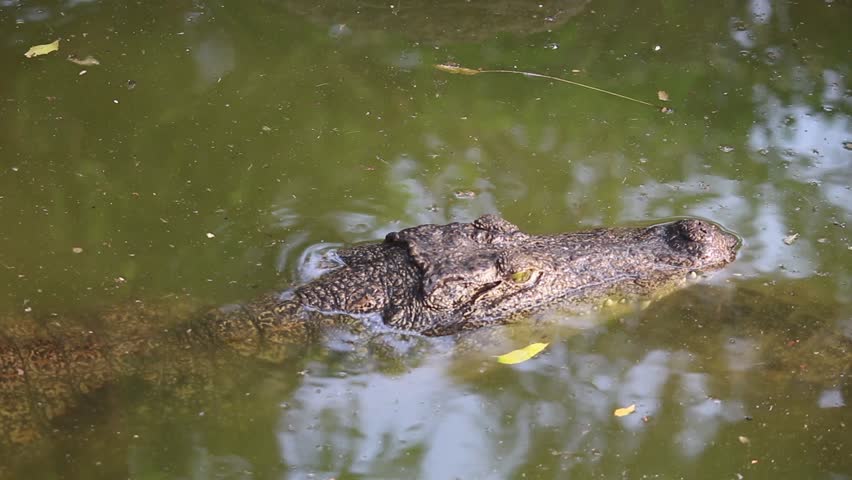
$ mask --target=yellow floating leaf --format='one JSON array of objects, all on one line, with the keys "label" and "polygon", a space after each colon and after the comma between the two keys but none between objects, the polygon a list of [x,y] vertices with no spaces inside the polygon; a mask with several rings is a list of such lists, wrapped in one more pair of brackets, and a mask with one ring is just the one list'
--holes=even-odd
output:
[{"label": "yellow floating leaf", "polygon": [[31,58],[37,56],[44,55],[58,50],[60,40],[58,39],[51,43],[47,44],[37,45],[30,47],[28,51],[24,54],[26,58]]},{"label": "yellow floating leaf", "polygon": [[661,90],[657,92],[658,94],[658,99],[662,101],[667,101],[669,100],[669,96],[667,92],[662,90]]},{"label": "yellow floating leaf", "polygon": [[548,346],[548,343],[533,343],[521,349],[515,350],[497,357],[497,362],[504,364],[519,364],[532,358]]},{"label": "yellow floating leaf", "polygon": [[439,70],[449,73],[453,74],[470,75],[476,75],[482,72],[481,71],[462,67],[457,65],[447,64],[435,64],[434,67]]},{"label": "yellow floating leaf", "polygon": [[620,408],[619,408],[614,411],[614,415],[617,417],[621,417],[626,416],[634,412],[635,412],[636,408],[635,404],[632,404],[626,407]]}]

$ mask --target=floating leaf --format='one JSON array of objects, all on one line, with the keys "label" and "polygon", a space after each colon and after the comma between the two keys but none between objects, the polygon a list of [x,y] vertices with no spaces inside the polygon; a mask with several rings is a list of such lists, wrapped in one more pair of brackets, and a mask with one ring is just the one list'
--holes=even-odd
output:
[{"label": "floating leaf", "polygon": [[635,412],[636,408],[635,404],[632,404],[626,407],[620,408],[619,408],[614,411],[614,415],[617,417],[623,417]]},{"label": "floating leaf", "polygon": [[470,75],[476,75],[482,72],[481,71],[467,68],[456,65],[448,64],[437,64],[433,66],[439,70],[449,73],[453,74]]},{"label": "floating leaf", "polygon": [[504,364],[519,364],[532,358],[548,346],[548,343],[533,343],[521,349],[515,350],[497,357],[497,362]]},{"label": "floating leaf", "polygon": [[37,45],[30,47],[28,51],[24,54],[26,58],[31,58],[37,56],[44,55],[58,50],[60,40],[58,39],[53,42],[48,44]]},{"label": "floating leaf", "polygon": [[662,101],[667,101],[669,100],[669,96],[667,92],[662,90],[661,90],[657,92],[658,96],[658,99]]}]

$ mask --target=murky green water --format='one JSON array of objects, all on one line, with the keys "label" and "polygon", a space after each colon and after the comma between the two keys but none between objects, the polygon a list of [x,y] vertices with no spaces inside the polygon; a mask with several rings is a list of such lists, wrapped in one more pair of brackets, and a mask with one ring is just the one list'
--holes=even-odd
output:
[{"label": "murky green water", "polygon": [[[439,349],[402,348],[392,356],[315,344],[285,362],[232,358],[218,352],[164,359],[155,374],[117,379],[96,391],[79,392],[55,419],[41,418],[35,437],[0,452],[0,475],[12,478],[403,478],[852,479],[852,242],[849,232],[852,192],[849,2],[657,2],[439,2],[316,6],[309,2],[65,2],[0,0],[0,310],[5,334],[34,319],[48,325],[136,305],[227,304],[310,276],[308,257],[319,247],[375,239],[407,225],[465,220],[494,211],[534,233],[693,215],[714,219],[745,240],[738,261],[710,281],[604,323],[570,318],[542,333],[506,328],[504,343],[515,348],[542,339],[552,343],[541,357],[514,367],[497,365],[490,354],[444,344]],[[567,85],[513,75],[452,76],[430,67],[449,60],[470,67],[517,69],[554,75],[657,103],[657,91],[668,92],[673,114]],[[29,47],[62,38],[59,52],[28,59],[22,55]],[[9,413],[27,400],[1,392],[0,407]],[[637,413],[616,419],[613,409],[632,404]],[[67,56],[97,58],[99,65],[76,65]]]}]

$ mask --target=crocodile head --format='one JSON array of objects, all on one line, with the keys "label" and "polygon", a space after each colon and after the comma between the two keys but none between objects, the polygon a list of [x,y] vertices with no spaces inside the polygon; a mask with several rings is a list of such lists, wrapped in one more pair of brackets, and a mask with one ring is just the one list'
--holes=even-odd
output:
[{"label": "crocodile head", "polygon": [[344,268],[307,286],[306,304],[330,305],[331,310],[359,313],[378,313],[388,325],[432,335],[445,335],[472,328],[511,321],[518,316],[550,305],[585,306],[610,298],[646,298],[670,291],[698,274],[717,270],[735,260],[739,239],[711,222],[691,218],[646,227],[630,228],[603,228],[584,232],[549,235],[533,235],[521,232],[517,226],[497,216],[486,215],[470,223],[419,226],[388,234],[383,244],[354,247],[343,252]]}]

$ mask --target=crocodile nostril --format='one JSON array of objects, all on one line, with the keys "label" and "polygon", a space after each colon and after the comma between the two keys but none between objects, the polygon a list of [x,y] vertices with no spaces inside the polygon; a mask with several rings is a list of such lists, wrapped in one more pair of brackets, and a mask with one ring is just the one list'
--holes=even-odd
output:
[{"label": "crocodile nostril", "polygon": [[692,220],[680,220],[675,222],[671,223],[666,226],[666,233],[665,237],[668,244],[673,248],[677,250],[681,250],[687,248],[700,240],[696,234],[694,225],[692,225]]},{"label": "crocodile nostril", "polygon": [[740,238],[721,227],[713,223],[697,219],[685,219],[670,223],[666,242],[675,250],[699,256],[706,259],[713,258],[722,259],[723,264],[733,261],[740,246]]},{"label": "crocodile nostril", "polygon": [[676,222],[677,233],[682,239],[691,242],[703,242],[711,233],[711,226],[701,221],[693,219],[688,219]]}]

